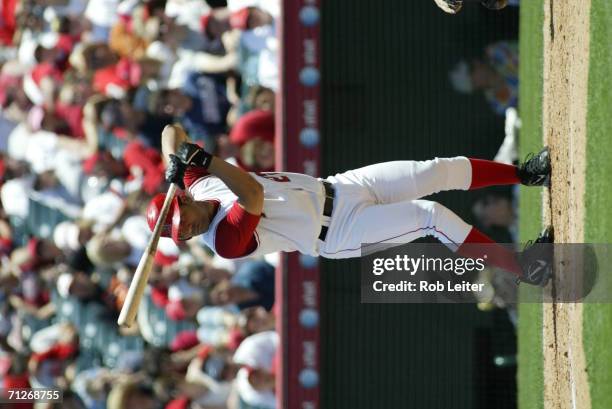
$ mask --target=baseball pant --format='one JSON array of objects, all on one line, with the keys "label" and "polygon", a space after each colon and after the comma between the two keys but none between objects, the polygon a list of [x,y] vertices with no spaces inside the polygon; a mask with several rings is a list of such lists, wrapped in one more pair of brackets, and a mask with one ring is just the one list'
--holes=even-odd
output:
[{"label": "baseball pant", "polygon": [[[465,190],[493,185],[518,183],[515,166],[463,157],[439,158],[426,161],[399,161],[376,164],[326,178],[336,188],[336,198],[326,241],[320,247],[320,255],[327,258],[339,258],[360,257],[362,246],[387,243],[398,244],[408,243],[425,236],[433,236],[456,251],[466,241],[493,243],[490,239],[474,229],[453,212],[437,202],[419,199],[431,194],[448,190]],[[500,254],[499,265],[520,275],[515,259],[505,260],[506,254]]]}]

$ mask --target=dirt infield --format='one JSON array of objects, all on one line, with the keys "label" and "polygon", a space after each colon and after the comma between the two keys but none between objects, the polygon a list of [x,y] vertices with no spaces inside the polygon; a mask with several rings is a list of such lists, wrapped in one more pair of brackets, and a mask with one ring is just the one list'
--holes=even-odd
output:
[{"label": "dirt infield", "polygon": [[[578,243],[584,241],[584,197],[587,100],[588,82],[590,0],[544,0],[544,52],[543,131],[545,142],[550,146],[553,163],[552,187],[543,207],[545,220],[554,225],[556,242]],[[543,305],[544,391],[544,408],[572,408],[589,409],[591,405],[582,336],[582,304],[561,304],[551,303]],[[557,264],[557,280],[563,280],[563,276],[570,273],[568,266]]]}]

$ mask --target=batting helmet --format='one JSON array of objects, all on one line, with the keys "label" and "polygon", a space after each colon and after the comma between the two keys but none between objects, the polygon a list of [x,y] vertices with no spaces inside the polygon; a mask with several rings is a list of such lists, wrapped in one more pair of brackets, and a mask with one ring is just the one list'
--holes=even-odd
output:
[{"label": "batting helmet", "polygon": [[[165,221],[161,231],[161,237],[171,237],[177,244],[179,241],[180,213],[179,200],[176,195],[173,199]],[[166,197],[166,193],[159,193],[151,201],[148,206],[146,214],[148,224],[152,232],[153,231],[158,219]]]}]

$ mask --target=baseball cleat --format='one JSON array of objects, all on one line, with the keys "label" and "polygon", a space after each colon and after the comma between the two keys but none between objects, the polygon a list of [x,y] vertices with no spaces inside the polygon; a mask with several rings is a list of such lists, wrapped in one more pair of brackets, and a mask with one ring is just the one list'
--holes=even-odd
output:
[{"label": "baseball cleat", "polygon": [[523,271],[523,276],[517,279],[517,284],[523,282],[541,287],[545,287],[553,274],[554,258],[554,254],[552,246],[538,246],[538,244],[548,244],[554,242],[553,230],[550,225],[539,236],[535,241],[531,241],[527,243],[525,248],[519,256],[519,263]]},{"label": "baseball cleat", "polygon": [[483,6],[491,10],[498,10],[502,9],[506,7],[508,3],[508,0],[482,0],[481,3]]},{"label": "baseball cleat", "polygon": [[437,6],[441,9],[447,13],[451,14],[455,14],[459,12],[462,8],[463,0],[434,0]]},{"label": "baseball cleat", "polygon": [[518,166],[517,174],[520,180],[521,184],[528,186],[550,186],[551,162],[548,147],[544,147],[538,154],[529,154],[524,162]]}]

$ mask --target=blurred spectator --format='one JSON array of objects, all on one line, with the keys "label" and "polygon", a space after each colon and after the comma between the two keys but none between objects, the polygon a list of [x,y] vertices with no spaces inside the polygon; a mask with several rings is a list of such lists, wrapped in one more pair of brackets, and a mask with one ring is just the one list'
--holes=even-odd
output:
[{"label": "blurred spectator", "polygon": [[248,105],[252,107],[253,110],[265,110],[274,113],[275,109],[275,96],[274,92],[270,89],[262,86],[256,86],[252,87],[247,96],[247,101]]},{"label": "blurred spectator", "polygon": [[239,309],[243,309],[254,306],[261,306],[267,310],[271,310],[274,303],[274,269],[271,265],[264,261],[248,261],[239,268],[230,280],[226,280],[218,284],[212,291],[210,295],[211,303],[215,305],[236,305]]},{"label": "blurred spectator", "polygon": [[483,227],[488,228],[495,226],[509,228],[516,222],[516,216],[513,205],[509,198],[499,195],[487,195],[476,202],[472,207],[473,212]]},{"label": "blurred spectator", "polygon": [[0,211],[0,258],[7,257],[12,250],[13,246],[13,234],[11,226],[9,221],[1,208]]},{"label": "blurred spectator", "polygon": [[504,115],[507,108],[517,106],[518,100],[518,45],[514,42],[497,42],[486,47],[484,56],[468,62],[460,61],[450,73],[451,84],[456,91],[467,94],[482,91],[491,108],[499,115]]},{"label": "blurred spectator", "polygon": [[27,245],[14,250],[11,257],[13,263],[21,272],[32,271],[59,263],[64,259],[64,253],[50,240],[33,238],[28,241]]},{"label": "blurred spectator", "polygon": [[187,80],[182,89],[167,89],[156,93],[150,97],[150,104],[152,113],[172,116],[179,121],[195,141],[203,141],[211,150],[215,147],[214,137],[227,131],[226,119],[230,106],[227,97],[225,79],[217,75],[198,74],[194,73],[188,76]]},{"label": "blurred spectator", "polygon": [[94,235],[91,222],[82,220],[80,221],[67,221],[59,223],[55,228],[53,235],[53,240],[56,246],[62,250],[65,254],[69,255],[75,252],[78,252],[85,247],[85,246]]},{"label": "blurred spectator", "polygon": [[274,314],[262,307],[251,307],[243,311],[246,320],[244,329],[247,334],[253,334],[265,331],[273,331],[275,328],[275,322],[276,320]]},{"label": "blurred spectator", "polygon": [[273,171],[275,154],[274,147],[275,125],[273,112],[265,110],[255,110],[247,113],[238,120],[232,129],[229,136],[229,141],[239,148],[237,161],[240,166],[249,171]]},{"label": "blurred spectator", "polygon": [[57,291],[60,296],[66,298],[73,296],[82,301],[97,300],[102,290],[95,284],[87,274],[80,272],[68,273],[68,272],[60,275],[57,280]]},{"label": "blurred spectator", "polygon": [[80,372],[78,376],[73,383],[72,388],[84,403],[86,408],[91,409],[106,409],[106,399],[112,388],[112,384],[118,380],[119,376],[104,368],[96,368]]},{"label": "blurred spectator", "polygon": [[66,368],[72,364],[72,359],[76,356],[78,349],[78,336],[74,327],[70,324],[66,323],[62,323],[47,327],[35,333],[30,342],[30,347],[32,354],[29,364],[29,368],[30,378],[33,383],[32,387],[51,387],[58,384],[67,387],[70,380],[65,378]]},{"label": "blurred spectator", "polygon": [[154,16],[149,17],[149,11],[145,4],[138,5],[136,2],[124,2],[121,3],[122,7],[122,15],[113,26],[109,35],[109,46],[122,57],[127,57],[135,59],[139,59],[145,55],[146,49],[153,38],[157,37],[159,29],[160,22],[158,17]]},{"label": "blurred spectator", "polygon": [[133,247],[125,237],[104,232],[102,232],[93,237],[87,244],[87,254],[90,259],[95,265],[103,267],[112,267],[122,264],[132,267],[136,267],[142,255],[143,249]]},{"label": "blurred spectator", "polygon": [[0,18],[0,43],[4,46],[8,46],[12,44],[16,29],[16,12],[18,1],[16,0],[2,0],[2,6],[0,9],[0,11],[2,18]]},{"label": "blurred spectator", "polygon": [[272,331],[268,331],[253,335],[245,339],[235,353],[233,359],[234,362],[242,367],[237,374],[237,387],[239,395],[247,404],[260,407],[269,408],[276,408],[276,398],[274,393],[276,368],[278,344],[278,335]]},{"label": "blurred spectator", "polygon": [[25,119],[28,110],[31,106],[31,102],[28,98],[23,87],[23,78],[28,68],[16,60],[10,60],[3,65],[0,71],[0,85],[2,85],[0,89],[0,105],[3,110],[3,114],[9,119],[15,121],[20,121]]},{"label": "blurred spectator", "polygon": [[130,408],[149,409],[157,409],[157,405],[154,393],[152,388],[142,385],[133,380],[125,380],[115,384],[109,394],[107,401],[107,409],[126,409]]},{"label": "blurred spectator", "polygon": [[186,380],[195,385],[200,385],[206,388],[206,392],[196,396],[192,395],[190,401],[206,407],[222,407],[229,397],[232,388],[231,383],[234,379],[239,368],[232,360],[230,354],[225,351],[216,350],[208,346],[205,346],[200,348],[195,358],[190,362],[186,376]]},{"label": "blurred spectator", "polygon": [[240,326],[244,326],[243,317],[238,310],[231,308],[214,307],[206,306],[197,311],[197,320],[200,327],[197,332],[197,338],[202,343],[216,347],[225,347],[231,349],[235,349],[243,338]]},{"label": "blurred spectator", "polygon": [[108,39],[111,27],[118,20],[118,10],[119,0],[89,0],[85,11],[84,16],[92,23],[91,39],[95,41],[105,41]]},{"label": "blurred spectator", "polygon": [[122,159],[116,159],[107,151],[100,150],[88,158],[83,163],[83,169],[85,174],[100,177],[110,181],[114,179],[124,179],[128,181],[133,180],[137,178],[141,179],[142,189],[151,196],[162,189],[165,183],[164,176],[164,165],[159,151],[147,147],[142,143],[137,140],[126,145]]}]

